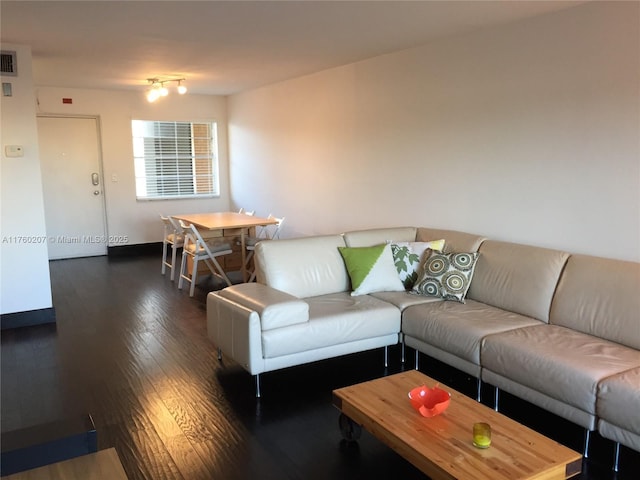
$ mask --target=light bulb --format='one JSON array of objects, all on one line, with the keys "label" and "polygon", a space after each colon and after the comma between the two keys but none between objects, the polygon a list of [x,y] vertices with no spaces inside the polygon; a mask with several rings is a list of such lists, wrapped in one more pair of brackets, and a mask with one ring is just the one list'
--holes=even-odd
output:
[{"label": "light bulb", "polygon": [[147,94],[147,98],[148,102],[152,103],[156,101],[159,97],[159,92],[157,88],[153,88],[149,90]]},{"label": "light bulb", "polygon": [[147,101],[151,103],[159,99],[161,97],[169,96],[169,89],[165,86],[168,82],[171,87],[175,81],[177,84],[176,89],[179,95],[184,95],[187,91],[187,87],[181,83],[185,80],[184,78],[168,79],[150,78],[146,80],[151,84],[146,94]]}]

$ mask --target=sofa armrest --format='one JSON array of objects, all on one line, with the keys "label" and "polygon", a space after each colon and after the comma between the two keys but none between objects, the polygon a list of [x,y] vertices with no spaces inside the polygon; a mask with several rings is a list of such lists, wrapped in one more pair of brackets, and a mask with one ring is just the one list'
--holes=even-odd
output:
[{"label": "sofa armrest", "polygon": [[216,292],[210,292],[207,297],[207,326],[208,336],[218,348],[233,359],[253,375],[263,372],[265,368],[262,347],[262,335],[259,316],[256,312],[228,299],[223,298]]},{"label": "sofa armrest", "polygon": [[245,283],[228,287],[218,292],[219,296],[232,301],[250,310],[257,312],[260,318],[261,327],[263,331],[274,329],[307,322],[309,318],[309,305],[304,301],[292,295],[259,283]]}]

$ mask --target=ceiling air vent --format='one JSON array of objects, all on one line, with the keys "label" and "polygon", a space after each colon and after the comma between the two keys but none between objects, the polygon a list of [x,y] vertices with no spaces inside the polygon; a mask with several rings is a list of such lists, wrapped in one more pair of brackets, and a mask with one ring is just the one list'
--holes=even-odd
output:
[{"label": "ceiling air vent", "polygon": [[0,58],[1,67],[0,74],[5,75],[17,76],[17,70],[16,51],[0,51],[1,59]]}]

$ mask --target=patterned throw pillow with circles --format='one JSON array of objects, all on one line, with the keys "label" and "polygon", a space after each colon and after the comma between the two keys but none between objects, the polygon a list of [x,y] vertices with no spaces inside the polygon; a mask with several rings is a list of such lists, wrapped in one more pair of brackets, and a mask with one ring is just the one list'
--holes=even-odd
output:
[{"label": "patterned throw pillow with circles", "polygon": [[426,261],[417,281],[411,293],[444,298],[446,300],[454,300],[463,303],[471,282],[479,254],[477,252],[471,253],[445,253],[434,252]]}]

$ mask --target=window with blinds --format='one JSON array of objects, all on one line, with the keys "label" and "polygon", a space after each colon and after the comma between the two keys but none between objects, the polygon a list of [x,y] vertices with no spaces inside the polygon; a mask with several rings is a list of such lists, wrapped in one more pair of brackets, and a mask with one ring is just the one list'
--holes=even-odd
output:
[{"label": "window with blinds", "polygon": [[217,147],[216,123],[151,121],[133,120],[132,125],[134,160],[137,199],[169,199],[219,195]]}]

